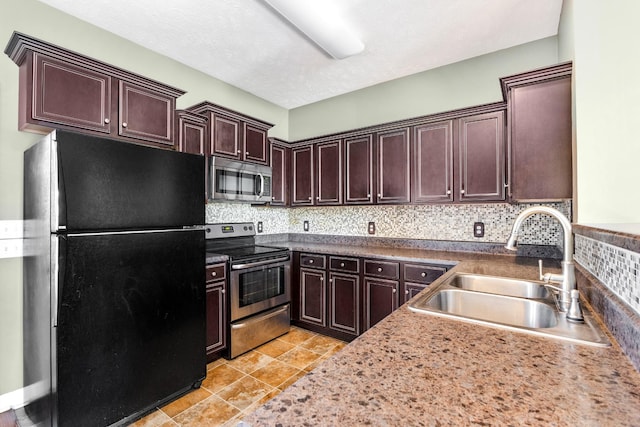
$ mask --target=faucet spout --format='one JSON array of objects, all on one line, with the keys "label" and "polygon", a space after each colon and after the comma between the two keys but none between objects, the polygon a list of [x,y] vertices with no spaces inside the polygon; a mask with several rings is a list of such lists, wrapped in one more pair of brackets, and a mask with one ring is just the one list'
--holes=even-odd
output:
[{"label": "faucet spout", "polygon": [[560,277],[561,281],[552,280],[562,284],[563,292],[560,293],[561,306],[566,310],[569,308],[571,291],[576,288],[575,271],[573,260],[574,245],[573,242],[572,227],[570,222],[567,217],[557,210],[549,207],[541,206],[534,206],[524,210],[519,214],[514,222],[510,236],[505,246],[506,249],[512,250],[516,250],[518,232],[525,220],[535,214],[546,214],[551,216],[559,222],[563,229],[564,241],[564,252],[562,264],[562,275]]}]

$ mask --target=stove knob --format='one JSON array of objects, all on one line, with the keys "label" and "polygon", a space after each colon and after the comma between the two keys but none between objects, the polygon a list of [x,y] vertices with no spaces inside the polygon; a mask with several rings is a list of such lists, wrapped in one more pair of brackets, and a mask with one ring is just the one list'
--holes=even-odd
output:
[{"label": "stove knob", "polygon": [[247,231],[248,227],[247,229],[247,226],[244,226],[244,231]]},{"label": "stove knob", "polygon": [[250,231],[253,230],[253,226],[249,226],[249,229]]}]

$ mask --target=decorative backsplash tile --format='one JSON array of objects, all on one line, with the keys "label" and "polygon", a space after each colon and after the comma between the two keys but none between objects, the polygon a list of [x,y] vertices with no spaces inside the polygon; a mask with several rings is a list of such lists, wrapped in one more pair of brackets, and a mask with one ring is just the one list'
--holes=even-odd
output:
[{"label": "decorative backsplash tile", "polygon": [[[507,240],[513,223],[518,213],[533,204],[505,204],[425,205],[352,206],[281,208],[228,203],[209,203],[206,208],[206,219],[208,223],[222,222],[263,221],[264,234],[295,233],[303,233],[303,221],[309,221],[311,234],[434,240],[503,243]],[[562,241],[562,231],[556,220],[546,215],[534,215],[526,221],[520,231],[519,243],[541,245],[560,245]],[[473,223],[479,221],[485,223],[485,235],[482,239],[473,237]],[[558,209],[570,218],[571,202],[544,204]],[[371,220],[376,223],[376,234],[372,236],[367,233],[367,225]]]},{"label": "decorative backsplash tile", "polygon": [[640,253],[631,251],[583,236],[575,234],[575,260],[597,278],[601,282],[633,308],[640,315]]}]

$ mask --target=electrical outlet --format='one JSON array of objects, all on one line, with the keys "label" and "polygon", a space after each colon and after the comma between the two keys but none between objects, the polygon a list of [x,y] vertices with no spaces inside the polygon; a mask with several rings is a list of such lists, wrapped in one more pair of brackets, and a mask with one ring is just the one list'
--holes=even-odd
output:
[{"label": "electrical outlet", "polygon": [[375,222],[369,222],[368,225],[368,233],[371,234],[375,234]]},{"label": "electrical outlet", "polygon": [[258,221],[257,224],[257,231],[258,233],[262,233],[263,231],[263,225],[262,221]]},{"label": "electrical outlet", "polygon": [[305,231],[309,231],[309,221],[305,220],[303,223],[303,230]]},{"label": "electrical outlet", "polygon": [[483,222],[475,222],[474,225],[473,234],[474,232],[474,237],[479,238],[484,237],[485,227]]}]

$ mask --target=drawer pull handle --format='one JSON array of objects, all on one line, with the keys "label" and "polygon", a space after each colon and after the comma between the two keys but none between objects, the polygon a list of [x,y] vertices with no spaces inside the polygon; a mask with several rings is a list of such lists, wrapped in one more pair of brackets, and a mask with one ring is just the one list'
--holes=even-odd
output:
[{"label": "drawer pull handle", "polygon": [[382,267],[378,267],[377,270],[378,272],[382,272],[383,271]]},{"label": "drawer pull handle", "polygon": [[341,262],[340,265],[340,267],[345,267],[345,263],[343,262]]},{"label": "drawer pull handle", "polygon": [[312,260],[311,258],[309,261],[309,264],[313,264],[314,262],[313,258]]},{"label": "drawer pull handle", "polygon": [[421,275],[421,277],[424,277],[422,278],[426,277],[427,273],[426,275],[426,272],[422,272]]},{"label": "drawer pull handle", "polygon": [[212,277],[216,277],[217,275],[217,274],[215,271],[211,273]]}]

